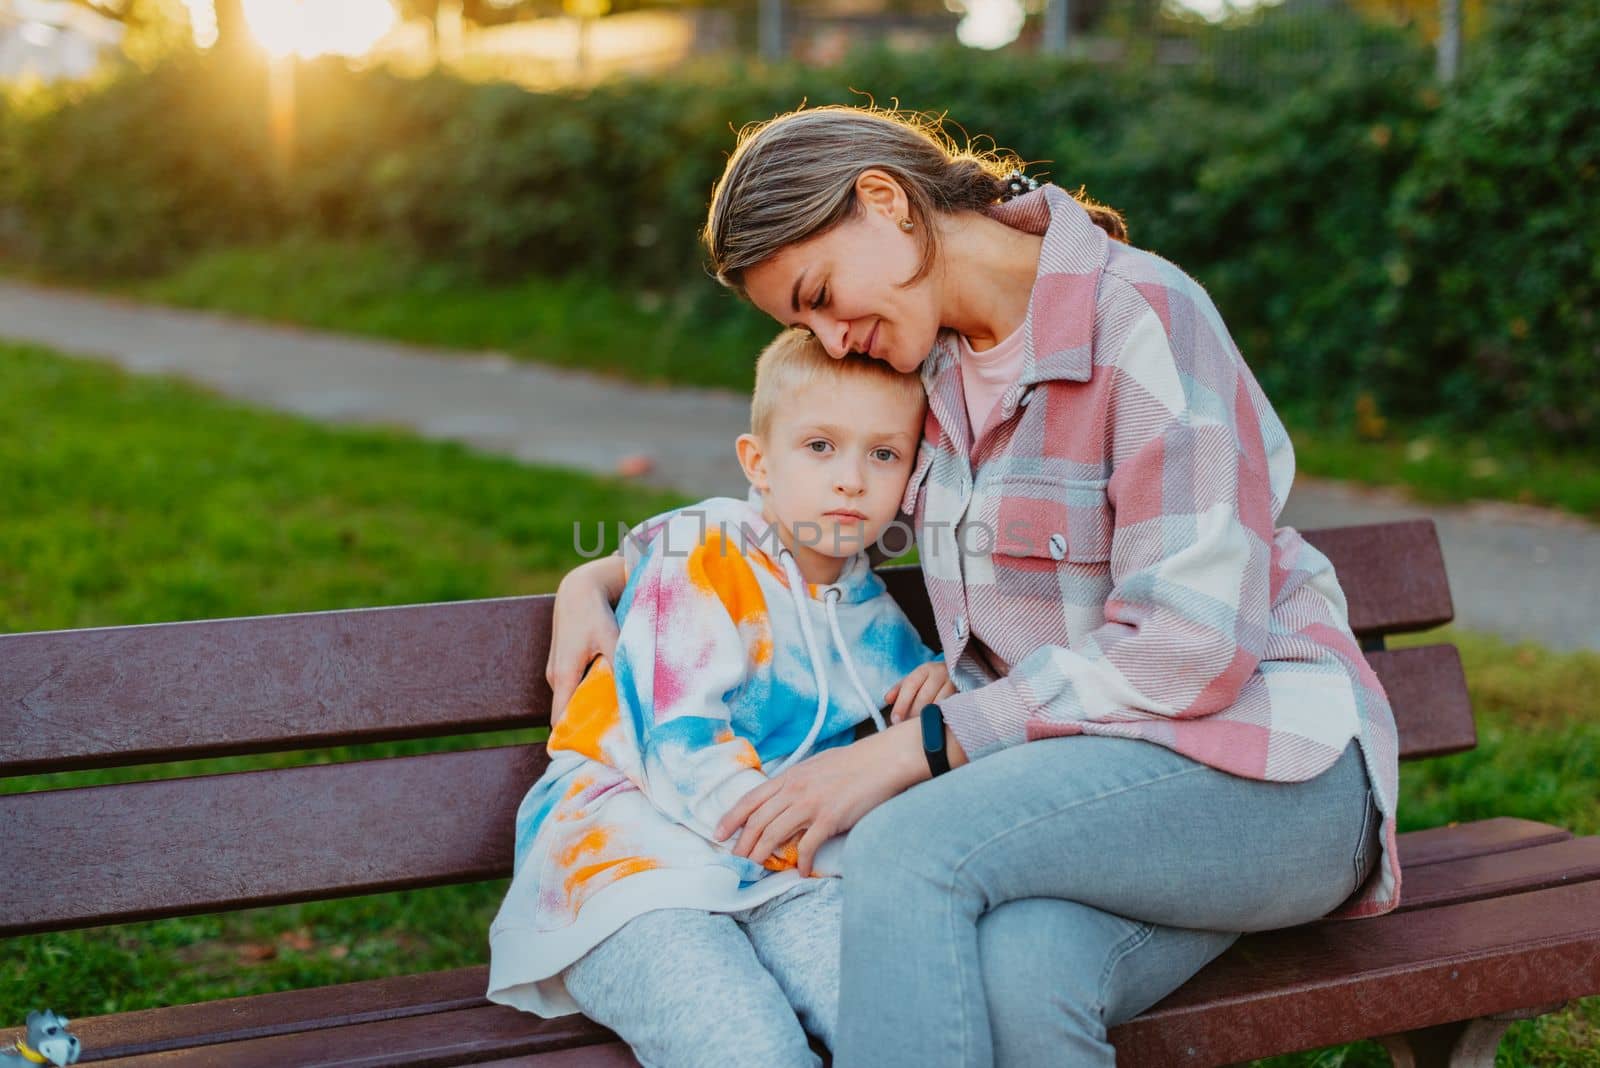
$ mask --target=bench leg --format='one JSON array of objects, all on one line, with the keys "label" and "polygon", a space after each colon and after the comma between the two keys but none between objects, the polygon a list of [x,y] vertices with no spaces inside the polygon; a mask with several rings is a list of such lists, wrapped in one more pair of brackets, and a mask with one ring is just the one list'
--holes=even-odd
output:
[{"label": "bench leg", "polygon": [[1531,1009],[1520,1010],[1464,1021],[1424,1028],[1378,1039],[1389,1053],[1395,1068],[1494,1068],[1496,1051],[1505,1032],[1513,1021],[1532,1018],[1562,1009],[1563,1003]]}]

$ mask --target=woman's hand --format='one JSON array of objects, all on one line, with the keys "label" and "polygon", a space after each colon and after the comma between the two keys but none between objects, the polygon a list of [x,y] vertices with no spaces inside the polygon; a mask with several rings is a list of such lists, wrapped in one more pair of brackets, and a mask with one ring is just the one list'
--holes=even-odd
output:
[{"label": "woman's hand", "polygon": [[919,666],[893,687],[884,698],[884,702],[893,704],[890,719],[891,723],[899,723],[910,717],[918,716],[925,706],[953,695],[957,692],[956,687],[949,680],[948,670],[944,662],[934,661]]},{"label": "woman's hand", "polygon": [[619,557],[601,557],[578,566],[565,576],[558,587],[552,621],[551,645],[544,676],[552,689],[551,728],[555,727],[588,666],[597,655],[614,656],[619,630],[612,607],[626,585],[625,566]]},{"label": "woman's hand", "polygon": [[873,808],[930,776],[916,723],[890,728],[849,745],[825,750],[803,760],[749,792],[728,811],[715,830],[720,842],[738,829],[740,838],[731,847],[734,853],[761,863],[798,835],[798,867],[802,875],[809,877],[818,848],[831,837],[850,829]]}]

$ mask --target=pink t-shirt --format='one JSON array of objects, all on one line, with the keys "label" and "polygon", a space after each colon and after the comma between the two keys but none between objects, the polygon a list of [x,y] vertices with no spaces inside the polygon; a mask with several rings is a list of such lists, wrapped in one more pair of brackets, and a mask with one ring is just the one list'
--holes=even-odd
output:
[{"label": "pink t-shirt", "polygon": [[973,442],[983,432],[996,409],[1003,393],[1020,375],[1024,358],[1024,327],[1019,327],[987,351],[975,352],[964,335],[957,335],[960,370]]}]

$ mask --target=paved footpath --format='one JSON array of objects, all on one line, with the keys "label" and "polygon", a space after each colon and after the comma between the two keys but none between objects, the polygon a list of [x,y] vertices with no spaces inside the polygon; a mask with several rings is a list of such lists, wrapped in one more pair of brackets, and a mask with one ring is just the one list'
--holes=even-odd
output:
[{"label": "paved footpath", "polygon": [[[135,372],[177,375],[242,400],[331,422],[396,426],[526,461],[614,475],[631,456],[648,455],[655,464],[643,481],[699,495],[742,493],[743,481],[732,453],[732,439],[748,425],[747,399],[725,391],[654,388],[521,362],[496,354],[460,354],[269,325],[0,281],[0,336],[48,345],[64,352],[111,361]],[[1436,519],[1461,625],[1517,638],[1534,638],[1553,647],[1600,649],[1600,526],[1544,510],[1492,504],[1444,507],[1417,505],[1394,493],[1300,478],[1281,521],[1304,528],[1427,516]]]}]

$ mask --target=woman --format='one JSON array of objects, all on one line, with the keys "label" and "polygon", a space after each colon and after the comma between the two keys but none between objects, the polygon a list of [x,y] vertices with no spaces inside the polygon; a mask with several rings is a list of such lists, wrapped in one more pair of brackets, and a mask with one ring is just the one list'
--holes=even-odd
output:
[{"label": "woman", "polygon": [[[905,494],[956,695],[923,712],[946,752],[923,753],[923,723],[911,721],[799,764],[748,794],[721,827],[744,856],[764,857],[798,833],[803,867],[823,840],[847,829],[838,1065],[1113,1064],[1105,1031],[1173,990],[1245,931],[1390,910],[1398,902],[1396,742],[1391,710],[1348,627],[1345,601],[1328,561],[1291,529],[1273,527],[1294,475],[1290,441],[1201,287],[1168,262],[1129,246],[1116,213],[1006,172],[1015,161],[957,151],[927,126],[888,112],[833,107],[789,114],[745,132],[714,193],[705,238],[718,277],[780,322],[812,331],[834,356],[859,351],[922,377],[931,403],[919,459]],[[559,700],[614,631],[606,601],[622,588],[619,562],[587,563],[563,582],[548,676]]]}]

